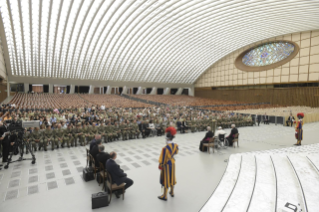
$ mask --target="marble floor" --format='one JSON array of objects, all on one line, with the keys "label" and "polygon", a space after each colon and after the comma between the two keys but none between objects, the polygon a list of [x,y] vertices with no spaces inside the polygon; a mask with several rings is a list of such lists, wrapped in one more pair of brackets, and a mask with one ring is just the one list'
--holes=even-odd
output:
[{"label": "marble floor", "polygon": [[[262,157],[267,157],[271,150],[291,147],[294,142],[294,128],[271,124],[265,125],[239,128],[239,147],[219,150],[213,154],[203,153],[198,150],[199,141],[204,137],[205,133],[201,132],[184,134],[177,134],[175,141],[179,146],[180,151],[176,158],[176,168],[177,184],[174,198],[169,197],[168,202],[158,201],[157,196],[161,194],[161,188],[159,182],[158,157],[161,149],[165,143],[164,137],[156,137],[116,142],[105,144],[106,150],[119,152],[117,162],[130,178],[134,180],[134,184],[125,194],[125,200],[113,198],[111,204],[106,208],[94,209],[94,211],[103,211],[107,210],[118,211],[165,211],[198,211],[205,208],[205,203],[216,194],[224,178],[228,176],[226,167],[236,167],[232,171],[236,177],[240,169],[237,163],[242,160],[241,164],[242,170],[241,175],[238,179],[238,189],[233,189],[233,185],[229,184],[227,190],[234,190],[233,195],[238,195],[243,192],[242,196],[249,196],[252,186],[243,181],[243,177],[254,180],[254,174],[258,169],[258,173],[263,173],[264,178],[255,178],[269,186],[270,192],[265,192],[265,196],[273,196],[272,180],[273,176],[269,174],[272,167],[268,160],[263,160]],[[75,211],[84,212],[91,211],[91,195],[101,191],[102,186],[98,185],[96,181],[84,182],[82,178],[82,170],[86,163],[84,146],[45,152],[36,152],[37,163],[32,165],[30,161],[25,161],[11,164],[9,169],[0,171],[0,212],[15,211],[54,212]],[[317,132],[319,128],[319,123],[304,124],[304,138],[303,145],[317,143]],[[261,154],[257,159],[258,165],[256,170],[254,156],[258,150]],[[262,192],[262,184],[256,183],[255,192]],[[233,199],[229,198],[229,205],[238,204]],[[223,197],[228,199],[227,192],[220,192]],[[280,165],[283,161],[279,159],[273,162]],[[252,201],[250,207],[257,207],[256,202]],[[292,163],[297,167],[296,161],[292,159]],[[291,151],[299,151],[296,146]],[[279,198],[281,190],[279,186],[278,191]],[[296,195],[300,195],[300,191],[297,186],[298,191]],[[283,176],[278,172],[278,178]],[[229,129],[224,131],[229,133]],[[238,157],[243,157],[239,161]],[[296,183],[296,179],[292,183]]]}]

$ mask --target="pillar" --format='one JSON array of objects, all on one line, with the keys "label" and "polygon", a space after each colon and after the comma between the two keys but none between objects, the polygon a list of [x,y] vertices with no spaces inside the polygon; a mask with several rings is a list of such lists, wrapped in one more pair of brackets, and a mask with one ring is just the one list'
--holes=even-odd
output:
[{"label": "pillar", "polygon": [[94,87],[95,86],[91,85],[89,87],[89,94],[93,94],[94,92]]},{"label": "pillar", "polygon": [[111,90],[113,88],[111,86],[107,86],[107,90],[106,94],[111,94]]},{"label": "pillar", "polygon": [[29,83],[24,83],[24,92],[27,93],[28,93],[29,89]]},{"label": "pillar", "polygon": [[128,90],[127,86],[124,86],[122,92],[122,94],[127,94],[127,90]]},{"label": "pillar", "polygon": [[53,84],[49,84],[49,93],[53,93]]},{"label": "pillar", "polygon": [[70,87],[70,94],[74,94],[75,92],[75,85],[71,84]]},{"label": "pillar", "polygon": [[157,87],[153,87],[151,93],[150,91],[150,95],[156,95],[157,93]]},{"label": "pillar", "polygon": [[178,90],[175,95],[181,95],[183,91],[183,88],[178,88]]},{"label": "pillar", "polygon": [[8,80],[7,82],[7,97],[11,96],[10,95],[10,84]]},{"label": "pillar", "polygon": [[194,88],[188,88],[189,90],[188,94],[190,95],[188,96],[194,96],[195,92],[194,93]]},{"label": "pillar", "polygon": [[163,95],[170,95],[170,90],[172,90],[168,87],[166,88],[165,89]]},{"label": "pillar", "polygon": [[139,87],[138,88],[136,95],[141,95],[143,92],[143,88],[141,86]]}]

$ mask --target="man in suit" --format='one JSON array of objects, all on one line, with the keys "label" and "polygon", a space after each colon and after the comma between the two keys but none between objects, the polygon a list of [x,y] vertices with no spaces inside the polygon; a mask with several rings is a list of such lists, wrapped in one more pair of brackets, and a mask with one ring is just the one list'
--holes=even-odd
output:
[{"label": "man in suit", "polygon": [[99,167],[99,162],[100,162],[105,165],[108,159],[110,159],[110,155],[106,152],[104,152],[105,148],[104,145],[99,145],[98,148],[99,152],[96,157],[96,161],[98,164]]},{"label": "man in suit", "polygon": [[259,127],[261,120],[261,115],[256,114],[258,125]]},{"label": "man in suit", "polygon": [[207,147],[203,146],[204,143],[208,143],[211,138],[214,137],[214,132],[211,131],[211,126],[210,128],[208,125],[207,130],[208,131],[205,136],[200,143],[199,150],[205,152],[207,151]]},{"label": "man in suit", "polygon": [[231,129],[232,127],[231,132],[228,137],[226,137],[229,143],[229,146],[233,146],[233,140],[235,136],[238,132],[237,127],[236,129],[235,124],[232,124],[231,127]]},{"label": "man in suit", "polygon": [[263,117],[264,124],[269,124],[269,118],[267,114],[265,112],[265,115]]},{"label": "man in suit", "polygon": [[97,163],[97,159],[96,157],[98,153],[99,155],[99,147],[101,144],[101,139],[97,139],[99,140],[96,140],[95,144],[90,151],[90,153],[93,157],[95,161],[95,165],[99,164]]},{"label": "man in suit", "polygon": [[286,122],[286,126],[289,126],[289,122],[292,128],[293,122],[294,124],[295,119],[291,113],[290,116],[289,116],[287,121]]},{"label": "man in suit", "polygon": [[[108,160],[107,161],[105,165],[106,170],[109,172],[112,178],[112,183],[114,183],[118,185],[120,185],[123,183],[125,183],[125,190],[126,190],[131,186],[132,186],[134,182],[129,178],[127,178],[127,175],[120,167],[115,161],[115,160],[117,156],[116,152],[111,152],[110,155],[111,158]],[[114,194],[116,194],[117,198],[119,198],[119,191],[118,191]]]}]

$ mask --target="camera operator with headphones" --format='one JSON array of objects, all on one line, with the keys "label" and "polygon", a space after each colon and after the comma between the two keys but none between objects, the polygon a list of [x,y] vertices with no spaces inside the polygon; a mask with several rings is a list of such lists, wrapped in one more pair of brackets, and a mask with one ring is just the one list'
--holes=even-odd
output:
[{"label": "camera operator with headphones", "polygon": [[10,146],[8,136],[8,131],[9,131],[7,122],[5,120],[5,122],[0,124],[0,140],[2,144],[2,161],[3,163],[7,162],[9,154],[10,148]]}]

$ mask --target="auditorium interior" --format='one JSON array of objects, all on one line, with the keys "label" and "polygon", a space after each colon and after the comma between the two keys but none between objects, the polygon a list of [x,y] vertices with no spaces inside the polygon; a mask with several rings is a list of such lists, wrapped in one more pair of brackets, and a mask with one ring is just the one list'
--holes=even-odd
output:
[{"label": "auditorium interior", "polygon": [[[65,212],[73,211],[82,212],[95,211],[142,212],[223,212],[319,212],[319,144],[318,140],[319,118],[319,1],[295,0],[291,1],[225,0],[38,0],[0,0],[0,203],[0,211]],[[100,159],[99,155],[104,155],[107,159]]]}]

